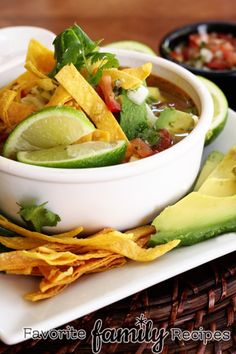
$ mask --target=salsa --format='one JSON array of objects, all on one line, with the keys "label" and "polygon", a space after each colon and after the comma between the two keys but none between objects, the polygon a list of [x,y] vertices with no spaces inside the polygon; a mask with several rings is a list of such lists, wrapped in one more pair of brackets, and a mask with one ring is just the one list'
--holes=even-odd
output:
[{"label": "salsa", "polygon": [[198,33],[189,35],[186,43],[182,43],[180,44],[170,52],[170,56],[175,60],[179,62],[184,63],[191,66],[199,69],[214,70],[231,70],[236,68],[236,38],[231,34],[219,33],[215,32],[209,33],[201,32],[203,33]]}]

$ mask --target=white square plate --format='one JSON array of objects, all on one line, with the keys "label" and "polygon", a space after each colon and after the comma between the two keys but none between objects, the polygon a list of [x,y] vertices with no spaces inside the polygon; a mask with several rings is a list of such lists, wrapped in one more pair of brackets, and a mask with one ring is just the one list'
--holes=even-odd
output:
[{"label": "white square plate", "polygon": [[[0,275],[0,336],[1,340],[8,344],[13,344],[25,340],[24,336],[23,327],[29,327],[41,331],[45,331],[61,325],[121,299],[141,290],[151,286],[209,261],[236,250],[236,233],[229,233],[195,245],[174,250],[153,262],[147,264],[130,262],[123,268],[114,269],[103,273],[85,276],[73,284],[62,293],[51,299],[36,303],[32,303],[25,301],[22,297],[25,293],[31,291],[37,287],[37,280],[30,277],[18,276]],[[217,149],[225,153],[236,141],[236,113],[229,109],[229,116],[227,124],[223,132],[214,143],[205,149],[204,157],[211,151]]]}]

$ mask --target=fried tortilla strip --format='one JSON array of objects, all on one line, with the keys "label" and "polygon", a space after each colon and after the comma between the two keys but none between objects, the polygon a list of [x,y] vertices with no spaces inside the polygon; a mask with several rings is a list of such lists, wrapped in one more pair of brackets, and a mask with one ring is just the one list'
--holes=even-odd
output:
[{"label": "fried tortilla strip", "polygon": [[102,269],[102,268],[106,270],[110,269],[110,264],[113,264],[114,260],[116,260],[123,257],[114,254],[107,257],[99,259],[92,259],[83,264],[76,267],[70,267],[63,271],[57,268],[52,269],[52,270],[47,278],[42,279],[39,286],[40,290],[43,292],[47,291],[49,288],[60,285],[68,285],[76,280],[84,274],[92,272],[96,272],[97,269]]},{"label": "fried tortilla strip", "polygon": [[110,133],[107,131],[97,129],[92,132],[84,136],[83,136],[77,141],[73,144],[80,143],[91,141],[103,141],[110,142]]},{"label": "fried tortilla strip", "polygon": [[48,106],[54,106],[63,105],[68,101],[71,99],[71,95],[60,85],[59,85],[54,92],[52,96],[47,105]]},{"label": "fried tortilla strip", "polygon": [[54,296],[58,294],[64,290],[67,286],[68,285],[64,285],[62,286],[55,286],[54,288],[50,288],[48,291],[44,292],[44,293],[40,291],[29,293],[25,295],[24,296],[25,299],[33,302],[49,298]]},{"label": "fried tortilla strip", "polygon": [[48,78],[46,75],[51,71],[52,71],[55,65],[55,61],[53,52],[34,39],[30,39],[32,40],[29,42],[28,49],[26,59],[25,68],[29,71],[33,73],[40,78]]},{"label": "fried tortilla strip", "polygon": [[126,258],[121,256],[115,258],[109,263],[108,267],[106,266],[102,266],[93,270],[92,270],[86,273],[93,273],[102,272],[115,268],[124,266],[127,262]]},{"label": "fried tortilla strip", "polygon": [[38,79],[37,82],[37,86],[38,86],[44,90],[47,91],[51,91],[57,88],[56,87],[56,86],[52,79],[51,79],[47,77],[47,78]]},{"label": "fried tortilla strip", "polygon": [[8,115],[8,110],[10,106],[14,100],[17,94],[18,93],[12,90],[6,89],[2,94],[0,98],[0,117],[6,126],[7,127],[11,126]]},{"label": "fried tortilla strip", "polygon": [[92,260],[88,262],[84,265],[77,267],[70,267],[63,272],[56,268],[54,268],[49,271],[44,271],[45,277],[40,283],[40,290],[38,291],[27,294],[23,297],[27,300],[32,301],[38,301],[44,299],[49,298],[56,295],[67,287],[68,285],[76,280],[84,274],[89,273],[93,273],[103,271],[124,265],[126,261],[125,261],[124,257],[117,255],[111,255],[106,258],[99,260]]},{"label": "fried tortilla strip", "polygon": [[80,226],[76,228],[66,232],[58,234],[55,234],[55,237],[58,238],[68,238],[72,237],[72,238],[79,235],[83,230],[83,228],[84,227]]},{"label": "fried tortilla strip", "polygon": [[122,234],[118,231],[114,231],[114,232],[98,235],[97,236],[85,239],[73,239],[74,243],[78,244],[82,248],[81,251],[85,252],[89,250],[98,249],[102,249],[110,251],[114,253],[122,255],[128,258],[136,261],[145,262],[151,261],[161,256],[174,248],[179,244],[180,240],[174,240],[162,245],[151,248],[145,249],[138,246],[132,239],[132,233],[128,238],[129,234]]},{"label": "fried tortilla strip", "polygon": [[27,256],[27,253],[24,253],[24,251],[12,251],[10,252],[0,253],[0,271],[10,271],[23,269],[35,267],[41,265],[46,265],[45,261],[40,259],[34,259]]},{"label": "fried tortilla strip", "polygon": [[27,104],[19,102],[12,102],[8,110],[8,119],[10,123],[11,126],[15,125],[19,123],[24,119],[34,112],[36,111],[36,107],[32,104]]},{"label": "fried tortilla strip", "polygon": [[81,253],[92,250],[96,249],[105,250],[122,255],[128,258],[138,261],[150,261],[155,259],[169,251],[174,248],[179,244],[180,240],[174,240],[167,243],[163,245],[159,245],[153,248],[145,249],[138,246],[132,239],[133,235],[131,234],[124,234],[118,231],[107,232],[104,234],[99,234],[82,239],[67,237],[47,236],[43,234],[26,230],[21,227],[9,222],[4,217],[0,216],[0,225],[23,236],[46,241],[50,243],[59,243],[63,244],[76,245],[81,251]]},{"label": "fried tortilla strip", "polygon": [[150,236],[151,234],[156,233],[156,228],[154,226],[150,225],[143,225],[145,226],[136,227],[138,228],[131,229],[125,232],[125,234],[132,234],[132,240],[135,241],[136,241],[141,238],[146,236]]},{"label": "fried tortilla strip", "polygon": [[142,83],[142,82],[139,78],[128,73],[122,70],[119,70],[115,68],[110,68],[112,69],[104,69],[103,72],[103,76],[109,76],[111,77],[113,82],[119,79],[120,85],[123,89],[133,89],[140,86]]},{"label": "fried tortilla strip", "polygon": [[2,88],[1,88],[0,92],[0,96],[3,94],[6,89],[12,90],[17,92],[18,94],[20,93],[22,89],[29,89],[36,85],[37,79],[37,77],[33,74],[29,72],[26,71],[18,77]]},{"label": "fried tortilla strip", "polygon": [[19,251],[19,253],[32,259],[37,259],[45,261],[46,264],[54,266],[71,265],[75,265],[82,264],[86,261],[93,259],[101,259],[110,256],[111,252],[102,251],[98,252],[88,252],[84,254],[80,254],[72,253],[71,251],[65,250],[60,249],[59,244],[57,250],[49,246],[43,246],[39,247],[34,250],[24,251]]},{"label": "fried tortilla strip", "polygon": [[139,67],[133,68],[126,68],[121,71],[128,73],[130,75],[134,76],[138,78],[142,81],[143,81],[151,74],[152,68],[152,63],[148,62]]},{"label": "fried tortilla strip", "polygon": [[[1,215],[0,216],[0,226],[4,227],[6,229],[14,232],[19,235],[26,237],[32,238],[36,240],[43,240],[47,242],[53,242],[66,243],[64,244],[70,243],[70,239],[76,236],[81,232],[83,231],[83,227],[78,227],[70,231],[63,233],[55,235],[55,237],[46,235],[38,232],[31,231],[15,224],[11,222]],[[63,241],[63,238],[67,238],[67,242],[60,242],[61,238]]]},{"label": "fried tortilla strip", "polygon": [[44,243],[45,245],[45,241],[36,240],[28,238],[15,236],[17,237],[0,236],[0,243],[6,247],[16,250],[26,250],[38,247],[43,245]]},{"label": "fried tortilla strip", "polygon": [[122,140],[127,140],[127,138],[116,119],[113,115],[108,109],[106,105],[94,89],[78,71],[72,63],[63,67],[58,73],[55,77],[65,90],[69,92],[79,105],[93,122],[98,129],[104,130],[109,132],[111,136],[111,141]]}]

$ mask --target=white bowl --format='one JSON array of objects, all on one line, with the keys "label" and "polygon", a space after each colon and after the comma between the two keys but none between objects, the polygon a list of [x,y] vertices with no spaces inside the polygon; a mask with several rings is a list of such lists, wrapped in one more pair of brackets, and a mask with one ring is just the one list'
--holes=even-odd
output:
[{"label": "white bowl", "polygon": [[213,103],[210,95],[198,78],[178,65],[161,58],[124,50],[114,50],[122,66],[139,66],[146,62],[153,62],[153,73],[169,81],[182,88],[194,101],[200,113],[200,119],[198,124],[191,134],[180,142],[167,150],[142,160],[115,166],[86,169],[55,169],[28,165],[0,157],[0,209],[8,216],[20,221],[18,213],[19,207],[16,203],[30,202],[39,203],[48,201],[48,208],[61,216],[61,221],[56,228],[51,229],[57,232],[65,230],[81,225],[89,232],[106,227],[112,227],[122,230],[150,222],[163,208],[179,199],[190,189],[198,173],[203,149],[205,135],[210,125],[213,113]]}]

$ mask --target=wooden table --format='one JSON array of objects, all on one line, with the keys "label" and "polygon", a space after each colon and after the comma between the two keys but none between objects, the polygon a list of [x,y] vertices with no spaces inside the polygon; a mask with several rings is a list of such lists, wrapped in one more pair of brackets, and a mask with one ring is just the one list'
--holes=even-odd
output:
[{"label": "wooden table", "polygon": [[82,26],[87,33],[94,39],[105,38],[104,43],[118,40],[131,39],[144,42],[156,50],[160,39],[169,31],[179,26],[192,22],[219,19],[217,20],[236,21],[236,0],[127,0],[29,0],[0,0],[0,26],[29,25],[44,27],[56,33],[58,33],[75,22]]}]

